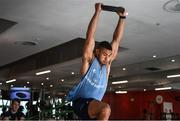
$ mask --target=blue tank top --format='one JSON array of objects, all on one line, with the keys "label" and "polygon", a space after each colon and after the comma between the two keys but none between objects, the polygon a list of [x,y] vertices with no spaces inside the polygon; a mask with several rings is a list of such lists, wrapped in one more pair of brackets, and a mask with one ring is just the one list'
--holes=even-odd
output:
[{"label": "blue tank top", "polygon": [[81,97],[82,98],[92,98],[101,101],[103,97],[107,87],[107,72],[106,65],[101,66],[98,61],[97,58],[94,58],[88,70],[84,76],[83,76],[78,84],[72,88],[72,89],[68,94],[66,98],[68,101],[72,101],[76,99]]}]

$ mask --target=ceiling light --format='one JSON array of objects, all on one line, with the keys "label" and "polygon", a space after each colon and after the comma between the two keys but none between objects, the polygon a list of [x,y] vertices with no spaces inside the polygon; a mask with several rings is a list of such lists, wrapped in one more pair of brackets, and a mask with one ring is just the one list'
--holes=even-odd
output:
[{"label": "ceiling light", "polygon": [[154,55],[153,54],[153,58],[156,58],[158,56]]},{"label": "ceiling light", "polygon": [[118,84],[127,83],[129,81],[125,80],[123,81],[117,81],[111,83],[113,84]]},{"label": "ceiling light", "polygon": [[50,85],[50,87],[53,87],[53,85]]},{"label": "ceiling light", "polygon": [[172,58],[171,62],[175,62],[174,58],[173,60]]},{"label": "ceiling light", "polygon": [[180,11],[180,1],[178,0],[171,0],[167,1],[163,6],[163,9],[168,12],[175,13],[179,13]]},{"label": "ceiling light", "polygon": [[127,68],[123,68],[124,72],[126,69]]},{"label": "ceiling light", "polygon": [[26,83],[29,84],[29,82]]},{"label": "ceiling light", "polygon": [[50,70],[45,70],[47,71],[37,72],[36,75],[40,75],[44,74],[49,73],[52,71]]},{"label": "ceiling light", "polygon": [[17,79],[14,79],[6,81],[6,83],[9,83],[17,81],[15,80]]},{"label": "ceiling light", "polygon": [[49,80],[49,77],[47,77],[46,80]]},{"label": "ceiling light", "polygon": [[41,83],[42,87],[44,84],[45,83]]},{"label": "ceiling light", "polygon": [[3,84],[1,83],[0,83],[1,86]]},{"label": "ceiling light", "polygon": [[62,83],[64,80],[65,79],[61,79]]},{"label": "ceiling light", "polygon": [[146,91],[146,89],[143,90]]},{"label": "ceiling light", "polygon": [[158,90],[165,90],[172,89],[172,87],[165,87],[163,88],[155,88],[156,92]]},{"label": "ceiling light", "polygon": [[73,75],[76,73],[72,72],[70,73]]},{"label": "ceiling light", "polygon": [[168,75],[167,78],[171,78],[180,77],[180,74],[176,74],[178,75]]},{"label": "ceiling light", "polygon": [[12,88],[14,85],[11,85]]},{"label": "ceiling light", "polygon": [[47,97],[50,98],[50,96]]},{"label": "ceiling light", "polygon": [[119,94],[124,94],[128,92],[126,91],[117,91],[114,93]]}]

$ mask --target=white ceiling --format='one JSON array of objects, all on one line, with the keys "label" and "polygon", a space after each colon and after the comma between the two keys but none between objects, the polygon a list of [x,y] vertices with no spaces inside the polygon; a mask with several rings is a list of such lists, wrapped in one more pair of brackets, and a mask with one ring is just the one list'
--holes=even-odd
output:
[{"label": "white ceiling", "polygon": [[[0,34],[0,67],[7,64],[55,46],[63,43],[78,37],[86,38],[85,37],[88,24],[94,12],[94,4],[97,2],[101,2],[108,5],[121,6],[125,7],[129,14],[126,20],[126,24],[125,31],[121,46],[128,49],[119,54],[117,60],[113,64],[112,75],[121,76],[123,76],[116,71],[122,67],[129,67],[136,64],[149,63],[153,64],[155,59],[166,59],[180,54],[179,48],[180,46],[180,13],[173,13],[163,10],[163,5],[170,0],[0,0],[0,18],[1,18],[17,22],[17,24],[2,34]],[[115,13],[102,11],[96,35],[96,41],[108,40],[109,42],[112,38],[113,32],[117,23],[118,17]],[[25,46],[13,44],[17,41],[35,41],[39,43],[37,46]],[[80,67],[80,63],[79,59],[76,67],[72,68],[72,71],[78,71],[77,67]],[[173,66],[164,70],[168,70],[180,67],[178,63],[178,66]],[[67,62],[68,64],[63,68],[68,68],[68,65],[74,62]],[[158,58],[152,59],[152,55],[157,55]],[[160,67],[167,66],[167,63],[166,63]],[[61,70],[57,73],[63,74]],[[126,76],[132,74],[127,72]],[[178,59],[176,63],[180,62]]]}]

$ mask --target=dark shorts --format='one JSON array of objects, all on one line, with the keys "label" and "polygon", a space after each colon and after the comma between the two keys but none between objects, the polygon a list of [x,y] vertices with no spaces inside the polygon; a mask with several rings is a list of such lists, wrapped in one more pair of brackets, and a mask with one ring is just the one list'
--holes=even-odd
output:
[{"label": "dark shorts", "polygon": [[79,117],[83,120],[90,120],[90,118],[88,114],[88,109],[89,103],[93,100],[95,99],[92,98],[79,98],[73,101],[73,109],[74,111],[78,116]]}]

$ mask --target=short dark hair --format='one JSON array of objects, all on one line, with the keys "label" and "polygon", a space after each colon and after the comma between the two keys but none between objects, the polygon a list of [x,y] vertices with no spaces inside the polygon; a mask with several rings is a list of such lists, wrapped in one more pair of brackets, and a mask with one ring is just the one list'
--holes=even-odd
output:
[{"label": "short dark hair", "polygon": [[13,99],[12,101],[12,105],[14,102],[18,102],[20,105],[20,100],[18,99]]},{"label": "short dark hair", "polygon": [[99,49],[106,48],[104,49],[112,50],[112,48],[111,44],[107,41],[103,41],[99,43],[97,47]]}]

